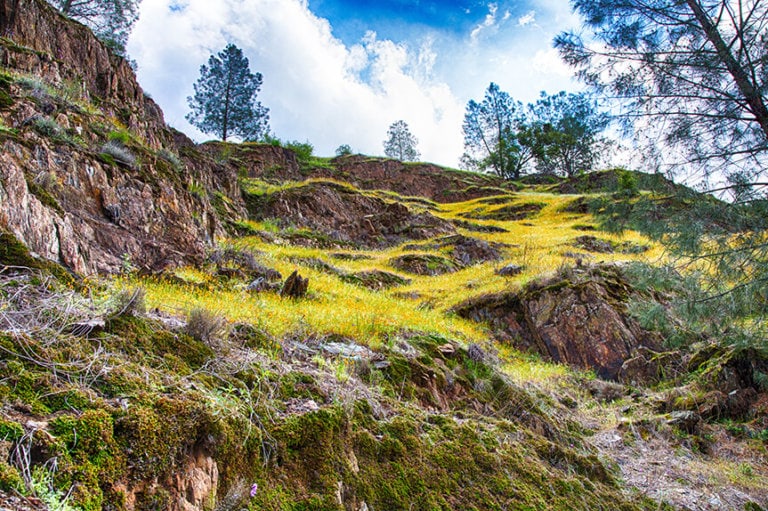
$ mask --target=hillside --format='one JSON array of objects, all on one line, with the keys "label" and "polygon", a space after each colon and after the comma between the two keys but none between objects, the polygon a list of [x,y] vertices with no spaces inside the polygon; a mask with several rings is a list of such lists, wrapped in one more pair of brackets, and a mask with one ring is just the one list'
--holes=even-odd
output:
[{"label": "hillside", "polygon": [[[65,19],[41,0],[0,0],[0,171],[0,509],[165,510],[551,510],[768,509],[768,394],[768,358],[759,346],[733,346],[685,326],[672,304],[685,292],[685,274],[668,272],[664,247],[637,230],[606,230],[636,198],[694,193],[661,178],[618,169],[567,179],[524,179],[517,183],[423,163],[411,164],[360,155],[324,159],[270,144],[195,143],[166,125],[159,107],[142,92],[128,63],[108,52],[86,27]],[[689,202],[668,199],[657,214],[686,214]],[[647,321],[651,309],[666,322]]]}]

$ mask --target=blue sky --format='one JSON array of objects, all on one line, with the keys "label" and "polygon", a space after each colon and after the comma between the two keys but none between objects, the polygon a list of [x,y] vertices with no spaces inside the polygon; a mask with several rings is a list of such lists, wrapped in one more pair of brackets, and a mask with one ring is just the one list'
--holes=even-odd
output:
[{"label": "blue sky", "polygon": [[240,46],[250,61],[251,69],[264,75],[260,101],[270,108],[272,132],[283,140],[310,141],[319,155],[331,155],[340,144],[349,144],[355,152],[382,155],[387,126],[399,119],[405,120],[418,140],[422,159],[455,167],[463,151],[461,124],[467,101],[481,98],[491,80],[520,101],[534,101],[540,91],[575,90],[579,87],[552,47],[552,38],[562,30],[577,28],[579,23],[565,0],[486,1],[476,0],[362,0],[142,0],[140,17],[128,45],[129,54],[139,63],[139,82],[164,110],[167,122],[199,142],[210,138],[191,127],[183,117],[189,110],[186,102],[202,63],[230,42]]},{"label": "blue sky", "polygon": [[316,14],[329,20],[334,28],[334,33],[347,43],[353,43],[361,38],[372,26],[382,37],[395,39],[415,37],[424,28],[460,35],[470,28],[486,15],[488,2],[474,0],[452,0],[439,2],[431,0],[384,0],[380,1],[370,0],[359,1],[345,0],[309,0],[309,9]]}]

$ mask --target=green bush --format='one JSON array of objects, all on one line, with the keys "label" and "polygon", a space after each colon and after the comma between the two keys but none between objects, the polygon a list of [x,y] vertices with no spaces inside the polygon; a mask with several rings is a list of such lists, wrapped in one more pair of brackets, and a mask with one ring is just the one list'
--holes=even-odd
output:
[{"label": "green bush", "polygon": [[107,138],[109,141],[118,142],[123,145],[129,144],[132,139],[132,135],[128,131],[124,129],[119,129],[121,130],[116,130],[109,132]]},{"label": "green bush", "polygon": [[285,144],[285,148],[292,150],[296,155],[299,161],[307,161],[311,159],[313,155],[314,148],[312,144],[307,141],[303,143],[297,141],[293,141]]},{"label": "green bush", "polygon": [[337,148],[335,152],[336,156],[341,156],[350,155],[352,154],[352,150],[349,144],[342,144]]}]

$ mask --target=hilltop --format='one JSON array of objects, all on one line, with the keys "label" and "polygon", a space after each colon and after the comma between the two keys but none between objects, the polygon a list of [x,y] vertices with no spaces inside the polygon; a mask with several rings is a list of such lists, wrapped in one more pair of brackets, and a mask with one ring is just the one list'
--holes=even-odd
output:
[{"label": "hilltop", "polygon": [[0,507],[14,509],[151,510],[339,510],[528,509],[551,510],[761,509],[768,506],[766,356],[759,346],[731,346],[686,325],[673,305],[687,290],[686,276],[665,266],[665,248],[643,230],[643,217],[620,234],[610,228],[639,197],[662,197],[664,207],[646,212],[646,224],[659,220],[658,215],[688,214],[691,200],[712,201],[713,209],[730,207],[655,176],[615,169],[568,179],[531,175],[517,182],[431,165],[358,155],[323,158],[276,144],[195,143],[166,125],[160,108],[143,93],[126,61],[111,54],[84,26],[68,21],[40,0],[0,0],[0,139]]}]

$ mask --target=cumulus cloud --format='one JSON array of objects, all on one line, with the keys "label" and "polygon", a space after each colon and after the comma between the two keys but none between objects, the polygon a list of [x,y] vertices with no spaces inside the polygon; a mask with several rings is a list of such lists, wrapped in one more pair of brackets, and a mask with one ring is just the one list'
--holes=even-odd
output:
[{"label": "cumulus cloud", "polygon": [[264,79],[260,100],[271,109],[271,125],[276,135],[284,139],[310,140],[321,154],[330,154],[340,144],[350,144],[354,150],[371,154],[381,154],[387,127],[396,120],[404,119],[421,142],[419,148],[426,159],[454,164],[461,150],[461,139],[455,126],[460,126],[463,104],[452,94],[449,85],[432,79],[432,71],[437,55],[428,38],[417,47],[378,38],[375,32],[369,32],[359,44],[348,47],[333,36],[328,21],[312,15],[305,0],[224,0],[213,7],[208,0],[186,0],[183,5],[175,0],[143,0],[140,19],[135,28],[129,48],[130,53],[139,63],[139,77],[142,84],[164,108],[169,123],[201,140],[209,138],[189,125],[183,117],[187,111],[186,99],[192,92],[192,85],[199,75],[199,66],[230,42],[239,46],[250,60],[251,70],[263,73]]},{"label": "cumulus cloud", "polygon": [[348,144],[357,152],[381,155],[388,125],[403,118],[420,141],[419,148],[425,160],[455,166],[463,150],[461,124],[467,99],[480,97],[490,81],[510,84],[510,92],[524,101],[547,86],[548,81],[568,82],[549,60],[553,55],[546,53],[532,61],[532,54],[549,49],[551,37],[513,42],[513,30],[498,30],[511,16],[508,10],[502,14],[497,4],[488,4],[488,15],[466,37],[451,39],[439,34],[423,33],[418,40],[398,41],[382,38],[372,30],[354,44],[345,44],[334,36],[329,22],[312,14],[306,0],[164,0],[142,0],[140,17],[129,43],[128,51],[139,64],[139,80],[165,111],[168,123],[201,141],[211,138],[191,127],[183,117],[189,110],[186,99],[199,75],[199,67],[230,42],[239,46],[250,60],[251,70],[261,72],[265,78],[259,100],[269,108],[273,133],[284,140],[311,141],[318,154],[329,155],[341,144]]}]

